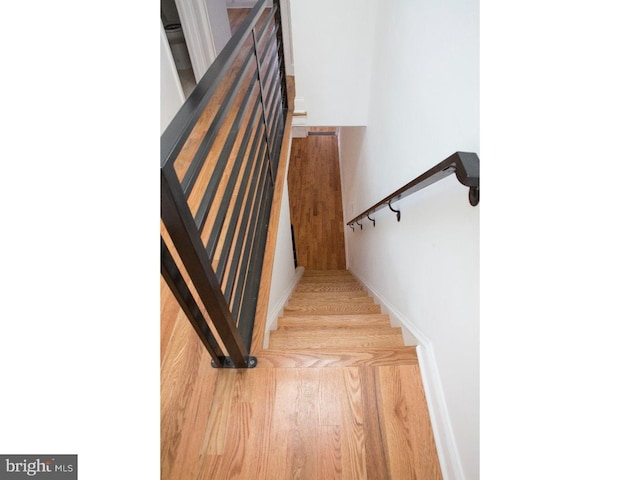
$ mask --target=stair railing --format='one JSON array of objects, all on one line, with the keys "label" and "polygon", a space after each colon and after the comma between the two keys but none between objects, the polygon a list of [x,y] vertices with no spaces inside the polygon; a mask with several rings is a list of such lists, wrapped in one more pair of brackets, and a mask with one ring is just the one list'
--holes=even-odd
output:
[{"label": "stair railing", "polygon": [[287,110],[287,98],[279,1],[275,0],[272,8],[266,9],[266,0],[259,0],[192,92],[161,137],[161,216],[164,233],[161,237],[161,270],[163,277],[210,355],[214,367],[250,368],[256,366],[257,360],[250,355],[252,334],[273,194]]},{"label": "stair railing", "polygon": [[362,229],[360,220],[367,219],[372,222],[375,228],[375,220],[369,216],[384,208],[388,208],[396,214],[397,221],[401,220],[401,212],[393,208],[391,204],[448,176],[455,173],[460,183],[469,187],[469,201],[472,206],[476,206],[479,202],[480,183],[479,168],[479,159],[477,154],[468,152],[456,152],[444,160],[391,194],[387,196],[346,223],[354,232],[356,224]]}]

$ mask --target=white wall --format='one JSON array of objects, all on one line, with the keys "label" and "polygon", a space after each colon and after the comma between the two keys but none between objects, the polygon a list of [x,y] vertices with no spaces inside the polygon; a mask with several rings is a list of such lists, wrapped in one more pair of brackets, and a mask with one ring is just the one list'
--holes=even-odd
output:
[{"label": "white wall", "polygon": [[185,101],[184,93],[180,81],[170,49],[170,48],[162,22],[160,20],[161,40],[160,50],[161,110],[161,133],[164,131],[179,109]]},{"label": "white wall", "polygon": [[[267,322],[263,347],[268,347],[270,328],[277,328],[277,319],[294,289],[301,272],[296,272],[293,254],[293,243],[291,233],[291,224],[287,173],[285,173],[278,228],[271,281]],[[290,137],[287,145],[281,145],[287,152],[285,172],[288,172],[292,141]]]},{"label": "white wall", "polygon": [[206,5],[209,22],[213,39],[214,48],[216,58],[228,42],[231,37],[230,25],[228,16],[226,0],[206,0]]},{"label": "white wall", "polygon": [[296,110],[307,111],[307,125],[320,126],[330,126],[343,125],[348,126],[365,125],[368,113],[370,72],[374,52],[371,47],[374,40],[374,21],[377,2],[366,0],[326,0],[320,1],[290,0],[290,9],[296,84]]},{"label": "white wall", "polygon": [[[345,218],[351,218],[458,150],[479,152],[478,0],[404,0],[397,2],[378,2],[368,122],[366,128],[342,128],[340,141]],[[454,175],[396,203],[403,215],[400,223],[389,210],[377,212],[375,229],[366,220],[363,230],[346,229],[348,267],[373,290],[432,352],[436,362],[445,411],[449,413],[450,433],[455,440],[459,461],[447,466],[449,478],[456,478],[477,479],[479,475],[479,207],[470,207],[467,197],[468,189],[461,186]]]},{"label": "white wall", "polygon": [[293,290],[296,280],[296,275],[293,254],[293,246],[291,234],[291,226],[288,187],[287,182],[285,178],[281,207],[271,284],[267,323],[267,331],[272,327],[277,325],[277,318]]},{"label": "white wall", "polygon": [[230,29],[226,5],[226,0],[176,0],[176,6],[180,16],[183,31],[194,73],[197,83],[201,79],[230,38]]}]

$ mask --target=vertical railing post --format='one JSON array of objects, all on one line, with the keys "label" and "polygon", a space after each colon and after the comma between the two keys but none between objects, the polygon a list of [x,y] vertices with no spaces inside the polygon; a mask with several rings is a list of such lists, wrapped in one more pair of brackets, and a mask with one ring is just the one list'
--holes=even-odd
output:
[{"label": "vertical railing post", "polygon": [[[248,17],[214,62],[179,113],[163,135],[161,162],[161,216],[166,232],[164,239],[173,246],[171,250],[161,241],[162,275],[212,358],[213,367],[252,368],[258,361],[249,354],[272,203],[285,125],[287,99],[281,8],[277,0],[268,15],[262,16],[267,0],[258,0]],[[222,81],[222,77],[236,61],[241,68],[234,75],[237,85],[227,92],[212,120],[207,115],[205,120],[209,125],[181,182],[173,164],[191,133],[205,107]],[[206,188],[194,215],[187,201],[197,182],[202,181]],[[217,161],[206,174],[209,178],[200,178],[215,143],[223,145]],[[251,80],[237,110],[231,109],[249,71]],[[222,137],[222,125],[236,113],[227,137]],[[218,210],[209,232],[205,227],[212,208]],[[249,55],[255,55],[256,75],[248,68],[252,63]],[[247,159],[245,153],[252,136],[253,142]],[[226,226],[227,213],[232,210],[232,221]],[[222,176],[228,169],[229,173],[223,185]],[[253,170],[254,176],[249,187],[248,178]],[[246,112],[250,112],[245,128],[244,121]],[[183,262],[179,269],[176,263],[178,257]],[[241,135],[241,128],[253,129]],[[236,184],[243,168],[242,181]],[[207,230],[209,239],[202,238]],[[253,40],[246,43],[248,34]],[[229,205],[232,200],[240,203]]]},{"label": "vertical railing post", "polygon": [[283,33],[281,10],[281,5],[280,0],[273,0],[275,11],[276,35],[278,46],[278,56],[281,81],[281,90],[283,110],[286,112],[288,109],[288,100],[286,79],[285,60],[284,52]]},{"label": "vertical railing post", "polygon": [[266,117],[266,99],[264,93],[264,86],[262,78],[261,67],[258,50],[255,28],[252,29],[253,49],[254,55],[256,60],[257,76],[260,92],[260,99],[263,123],[265,128],[265,139],[267,146],[267,151],[269,170],[270,177],[272,185],[275,185],[275,173],[273,167],[273,153],[271,143],[270,145],[268,134],[270,132]]},{"label": "vertical railing post", "polygon": [[172,168],[161,169],[161,217],[166,229],[178,252],[194,286],[205,308],[215,325],[221,340],[235,367],[244,368],[248,367],[249,357],[229,310],[223,295],[218,281],[215,277],[214,273],[190,211],[182,192],[178,178]]},{"label": "vertical railing post", "polygon": [[212,364],[221,369],[224,365],[224,354],[219,347],[214,336],[187,285],[162,237],[161,239],[161,272],[165,281],[205,347],[212,358]]}]

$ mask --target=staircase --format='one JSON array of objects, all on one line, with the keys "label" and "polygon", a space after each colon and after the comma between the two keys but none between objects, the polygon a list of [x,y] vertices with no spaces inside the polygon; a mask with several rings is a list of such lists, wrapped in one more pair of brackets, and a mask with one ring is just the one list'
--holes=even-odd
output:
[{"label": "staircase", "polygon": [[401,328],[391,326],[388,315],[381,314],[380,308],[348,270],[317,270],[305,272],[278,321],[278,328],[270,334],[269,350],[303,351],[307,353],[370,352],[380,353],[384,351],[394,357],[405,352]]}]

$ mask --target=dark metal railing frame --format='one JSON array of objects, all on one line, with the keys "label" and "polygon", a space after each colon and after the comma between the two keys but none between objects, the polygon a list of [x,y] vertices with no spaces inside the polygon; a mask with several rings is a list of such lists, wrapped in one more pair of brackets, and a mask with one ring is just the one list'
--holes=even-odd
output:
[{"label": "dark metal railing frame", "polygon": [[[266,7],[266,0],[259,0],[189,96],[161,137],[161,217],[168,236],[188,276],[184,277],[165,240],[161,235],[161,272],[166,282],[212,359],[213,367],[251,368],[257,364],[256,358],[249,355],[267,233],[287,109],[286,77],[279,0],[274,0],[272,8],[261,28],[256,28]],[[250,51],[235,77],[236,83],[230,86],[206,132],[182,180],[178,178],[174,164],[197,122],[225,76],[238,57],[249,36],[253,37]],[[186,201],[226,120],[234,120],[194,217]],[[211,211],[211,204],[220,185],[220,175],[230,166],[233,189],[227,184],[222,194],[221,207],[216,211],[210,238],[206,242],[200,237]],[[215,273],[211,258],[222,240],[223,269]],[[221,240],[220,230],[228,215],[232,234]],[[212,329],[189,287],[189,280],[213,325]],[[233,204],[229,204],[235,184],[244,192]],[[240,105],[233,118],[228,116],[231,106],[239,99]],[[242,99],[237,98],[242,86],[246,81],[248,85]],[[256,71],[250,79],[246,74],[251,69],[252,57]],[[237,154],[233,159],[231,153],[239,140]],[[246,127],[240,138],[239,130],[246,120]],[[261,55],[258,48],[267,38]],[[239,237],[229,239],[237,232]]]},{"label": "dark metal railing frame", "polygon": [[355,231],[354,223],[362,229],[362,225],[359,221],[366,218],[372,222],[375,228],[375,220],[369,216],[381,209],[388,208],[396,214],[397,221],[401,220],[401,212],[393,208],[391,204],[416,192],[454,173],[459,181],[464,185],[469,187],[469,201],[472,206],[476,206],[479,202],[479,188],[480,183],[479,168],[479,159],[476,153],[466,152],[456,152],[450,156],[391,194],[387,196],[346,223]]}]

